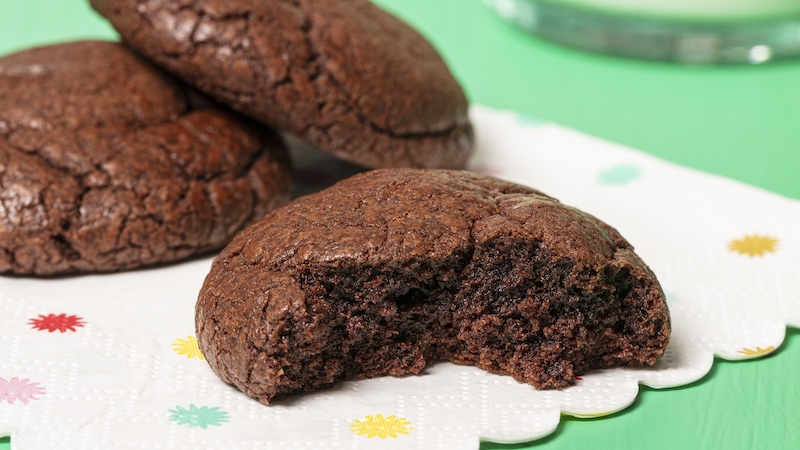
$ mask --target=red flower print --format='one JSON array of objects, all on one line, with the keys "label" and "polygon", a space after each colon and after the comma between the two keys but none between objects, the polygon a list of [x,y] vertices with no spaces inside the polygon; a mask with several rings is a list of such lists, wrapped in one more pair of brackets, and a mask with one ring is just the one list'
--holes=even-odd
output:
[{"label": "red flower print", "polygon": [[63,333],[69,330],[75,332],[77,327],[83,327],[84,325],[83,319],[74,315],[67,315],[62,313],[58,315],[53,314],[43,315],[40,314],[38,318],[30,319],[29,324],[35,329],[42,331],[46,330],[52,333],[57,330]]}]

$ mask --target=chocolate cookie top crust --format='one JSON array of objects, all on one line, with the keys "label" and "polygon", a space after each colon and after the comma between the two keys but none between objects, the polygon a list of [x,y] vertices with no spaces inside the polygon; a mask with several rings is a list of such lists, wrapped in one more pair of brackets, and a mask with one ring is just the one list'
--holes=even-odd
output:
[{"label": "chocolate cookie top crust", "polygon": [[290,132],[313,145],[354,163],[369,167],[463,168],[472,148],[472,128],[467,117],[467,99],[434,48],[413,29],[366,0],[90,0],[94,8],[112,23],[127,43],[159,65],[231,107],[280,130]]},{"label": "chocolate cookie top crust", "polygon": [[224,246],[243,225],[261,217],[268,211],[288,201],[291,183],[285,149],[277,136],[217,108],[192,109],[184,87],[117,43],[84,41],[32,49],[0,58],[0,272],[41,275],[122,270],[175,260]]},{"label": "chocolate cookie top crust", "polygon": [[535,190],[497,179],[460,171],[393,169],[359,174],[321,192],[297,199],[246,229],[215,260],[197,301],[196,324],[199,346],[214,371],[226,382],[267,404],[276,395],[307,391],[345,379],[417,373],[433,360],[444,359],[508,375],[539,388],[560,388],[571,384],[578,373],[597,368],[651,365],[663,354],[670,337],[670,315],[657,279],[614,228]]}]

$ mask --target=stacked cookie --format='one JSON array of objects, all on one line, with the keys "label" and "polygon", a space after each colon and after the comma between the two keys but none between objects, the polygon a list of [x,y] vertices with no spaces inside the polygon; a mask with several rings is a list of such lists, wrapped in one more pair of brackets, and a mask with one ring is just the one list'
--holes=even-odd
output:
[{"label": "stacked cookie", "polygon": [[321,149],[365,167],[463,168],[472,148],[472,128],[467,118],[467,99],[435,50],[415,31],[365,0],[335,1],[180,1],[94,0],[91,4],[118,29],[125,43],[79,42],[35,49],[0,58],[0,272],[41,275],[114,271],[172,261],[224,246],[243,226],[288,201],[292,183],[285,149],[272,127],[292,134]]},{"label": "stacked cookie", "polygon": [[414,30],[366,0],[208,0],[194,1],[90,0],[95,9],[111,21],[128,45],[165,69],[223,103],[263,123],[294,134],[317,147],[365,167],[412,167],[462,169],[472,148],[472,128],[468,120],[466,97],[435,49]]},{"label": "stacked cookie", "polygon": [[291,185],[286,150],[275,133],[218,107],[196,104],[183,85],[115,42],[77,42],[28,50],[0,59],[0,272],[42,275],[123,270],[177,260],[224,246],[241,227],[287,201]]},{"label": "stacked cookie", "polygon": [[[657,278],[616,230],[601,221],[530,188],[458,170],[464,167],[474,145],[466,98],[435,50],[415,31],[366,0],[91,0],[92,5],[116,27],[125,43],[79,42],[35,49],[0,58],[0,272],[43,275],[113,271],[177,260],[229,244],[216,259],[195,307],[198,342],[212,369],[225,381],[267,404],[277,395],[308,391],[346,379],[417,373],[433,360],[444,359],[508,375],[539,388],[568,387],[580,372],[597,368],[652,364],[663,354],[670,337],[669,313]],[[373,170],[286,205],[292,184],[286,150],[274,128],[348,161]]]}]

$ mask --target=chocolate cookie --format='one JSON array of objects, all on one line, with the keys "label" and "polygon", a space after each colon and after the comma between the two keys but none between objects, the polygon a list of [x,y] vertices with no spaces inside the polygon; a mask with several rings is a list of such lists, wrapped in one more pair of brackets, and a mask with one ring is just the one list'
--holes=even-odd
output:
[{"label": "chocolate cookie", "polygon": [[433,360],[444,359],[508,375],[539,388],[560,388],[571,384],[578,373],[597,368],[651,365],[663,354],[670,336],[670,317],[659,281],[616,230],[597,219],[530,188],[467,172],[401,169],[362,173],[319,193],[303,197],[270,214],[238,235],[215,260],[197,301],[196,324],[199,346],[216,374],[249,395],[267,404],[275,395],[307,391],[345,379],[417,373]]},{"label": "chocolate cookie", "polygon": [[114,271],[175,260],[224,246],[242,226],[287,201],[291,185],[285,149],[276,135],[217,108],[191,109],[184,87],[117,43],[84,41],[32,49],[0,58],[0,272],[43,275],[77,272]]},{"label": "chocolate cookie", "polygon": [[92,6],[112,23],[127,43],[159,65],[222,102],[258,120],[294,134],[313,145],[352,162],[369,167],[463,168],[472,149],[473,135],[467,115],[467,99],[434,48],[414,30],[366,0],[91,0]]}]

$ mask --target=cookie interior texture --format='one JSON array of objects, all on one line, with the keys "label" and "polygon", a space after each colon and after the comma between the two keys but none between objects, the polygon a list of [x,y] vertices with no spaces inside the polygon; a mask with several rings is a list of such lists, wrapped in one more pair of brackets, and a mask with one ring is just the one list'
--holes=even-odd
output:
[{"label": "cookie interior texture", "polygon": [[473,132],[467,116],[467,99],[436,50],[413,29],[366,0],[90,0],[93,7],[113,24],[127,44],[190,84],[239,111],[283,131],[291,132],[314,146],[365,167],[463,168],[473,147]]},{"label": "cookie interior texture", "polygon": [[82,41],[32,49],[0,58],[0,273],[48,275],[76,272],[114,271],[172,261],[224,246],[241,227],[287,201],[292,186],[285,149],[276,134],[215,108],[193,109],[183,86],[118,43]]},{"label": "cookie interior texture", "polygon": [[493,178],[460,171],[397,169],[373,171],[355,176],[321,192],[295,200],[242,232],[215,260],[197,301],[196,324],[200,347],[210,365],[223,380],[265,403],[280,394],[308,391],[346,379],[417,373],[434,360],[449,360],[508,375],[539,388],[561,388],[571,384],[577,374],[595,368],[652,365],[665,351],[670,335],[669,312],[657,278],[616,230],[595,218],[532,189]]}]

